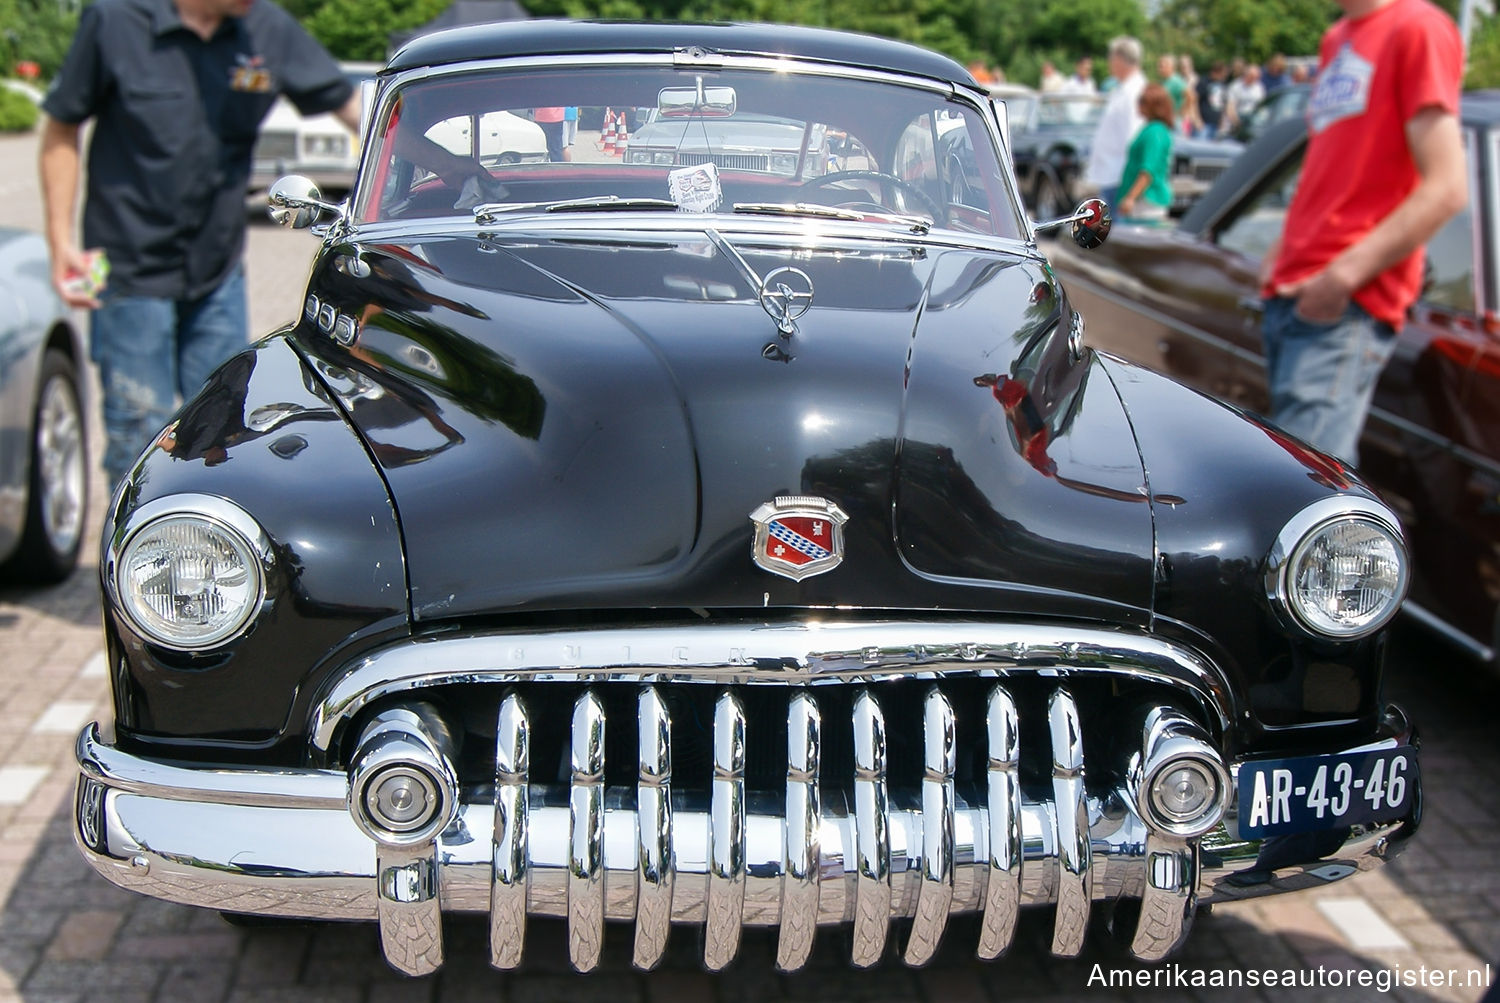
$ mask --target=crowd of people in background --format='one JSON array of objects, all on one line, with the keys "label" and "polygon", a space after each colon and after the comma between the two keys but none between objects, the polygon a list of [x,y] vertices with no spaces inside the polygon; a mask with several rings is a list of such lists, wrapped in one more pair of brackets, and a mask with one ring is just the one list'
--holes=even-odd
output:
[{"label": "crowd of people in background", "polygon": [[[1208,138],[1231,135],[1266,96],[1288,86],[1311,82],[1308,60],[1293,61],[1277,52],[1261,66],[1238,57],[1229,62],[1216,59],[1202,75],[1196,69],[1191,55],[1162,54],[1157,58],[1155,80],[1165,88],[1172,101],[1174,112],[1174,130],[1180,134]],[[1065,75],[1052,60],[1042,62],[1037,87],[1043,93],[1109,94],[1122,80],[1112,69],[1100,82],[1095,79],[1092,58],[1085,56],[1076,61],[1071,73]],[[1004,81],[1004,72],[988,68],[972,67],[981,83]]]},{"label": "crowd of people in background", "polygon": [[1142,45],[1136,39],[1123,37],[1112,40],[1107,51],[1108,69],[1103,81],[1095,82],[1092,58],[1081,57],[1067,76],[1051,61],[1042,62],[1037,87],[1043,93],[1104,94],[1106,103],[1095,132],[1084,180],[1126,216],[1164,219],[1171,200],[1169,180],[1173,135],[1213,138],[1232,136],[1268,95],[1288,86],[1310,82],[1309,60],[1289,60],[1283,53],[1274,54],[1263,66],[1238,58],[1230,62],[1216,60],[1200,75],[1190,55],[1162,54],[1155,59],[1154,78],[1145,75]]}]

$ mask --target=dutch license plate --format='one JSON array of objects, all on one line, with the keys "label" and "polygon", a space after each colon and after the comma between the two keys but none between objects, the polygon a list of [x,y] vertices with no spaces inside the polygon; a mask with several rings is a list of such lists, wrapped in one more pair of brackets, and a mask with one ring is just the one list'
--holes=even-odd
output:
[{"label": "dutch license plate", "polygon": [[1244,762],[1240,768],[1238,825],[1241,838],[1262,838],[1268,836],[1342,827],[1359,823],[1396,820],[1404,816],[1415,798],[1420,775],[1415,750],[1408,747],[1365,752]]}]

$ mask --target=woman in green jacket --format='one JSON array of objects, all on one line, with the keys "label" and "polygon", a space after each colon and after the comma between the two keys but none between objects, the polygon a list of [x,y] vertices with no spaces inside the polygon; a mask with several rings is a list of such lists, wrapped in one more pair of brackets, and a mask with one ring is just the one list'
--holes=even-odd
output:
[{"label": "woman in green jacket", "polygon": [[1120,216],[1142,219],[1165,219],[1171,202],[1170,173],[1173,137],[1173,104],[1169,92],[1161,84],[1153,83],[1144,87],[1137,105],[1146,122],[1133,138],[1129,147],[1120,185],[1121,197],[1118,206]]}]

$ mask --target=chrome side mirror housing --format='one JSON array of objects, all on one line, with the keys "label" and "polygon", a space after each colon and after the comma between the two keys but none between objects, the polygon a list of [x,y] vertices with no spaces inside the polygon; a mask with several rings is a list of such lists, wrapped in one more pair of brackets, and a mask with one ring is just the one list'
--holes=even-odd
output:
[{"label": "chrome side mirror housing", "polygon": [[1033,224],[1034,231],[1041,232],[1068,224],[1072,224],[1072,238],[1081,248],[1092,249],[1103,244],[1109,233],[1112,223],[1109,207],[1102,199],[1092,198],[1082,202],[1070,216]]},{"label": "chrome side mirror housing", "polygon": [[271,187],[268,194],[268,214],[271,219],[282,226],[293,229],[302,229],[313,225],[325,211],[340,219],[344,216],[344,207],[323,201],[320,190],[314,182],[303,176],[291,175],[278,179]]}]

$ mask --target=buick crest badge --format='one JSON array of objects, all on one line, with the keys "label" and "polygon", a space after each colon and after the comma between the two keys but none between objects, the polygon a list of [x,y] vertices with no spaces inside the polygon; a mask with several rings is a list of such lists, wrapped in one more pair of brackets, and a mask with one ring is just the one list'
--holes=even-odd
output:
[{"label": "buick crest badge", "polygon": [[849,518],[835,503],[822,498],[799,496],[783,496],[760,506],[750,515],[755,527],[752,556],[755,564],[767,571],[797,581],[832,570],[843,561],[844,547],[842,528]]},{"label": "buick crest badge", "polygon": [[808,311],[811,305],[814,293],[812,281],[806,273],[794,267],[781,267],[768,274],[761,283],[759,300],[763,308],[777,323],[778,331],[788,337],[796,332],[795,321]]}]

